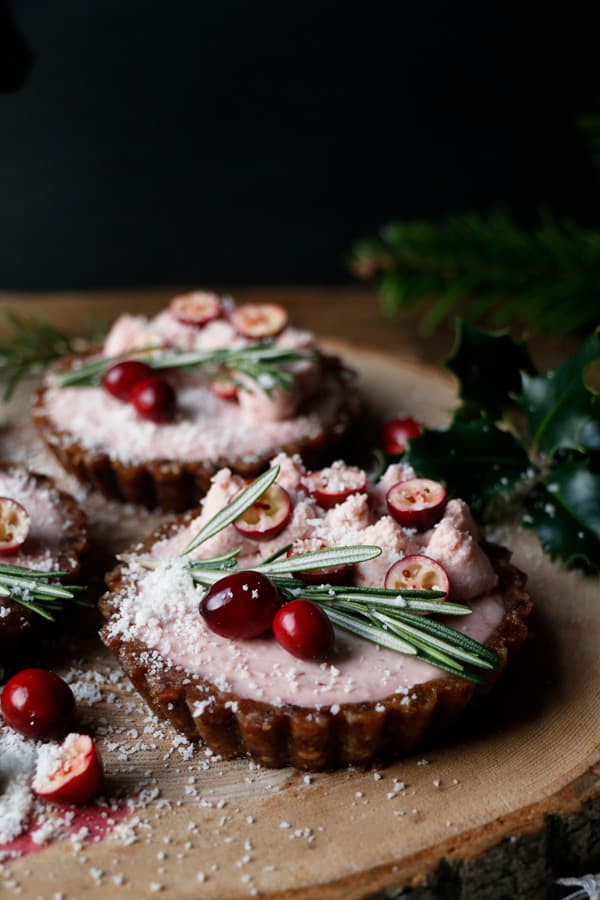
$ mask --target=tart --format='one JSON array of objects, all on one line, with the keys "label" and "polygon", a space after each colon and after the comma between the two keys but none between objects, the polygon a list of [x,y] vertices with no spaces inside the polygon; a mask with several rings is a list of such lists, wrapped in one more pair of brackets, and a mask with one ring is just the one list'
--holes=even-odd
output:
[{"label": "tart", "polygon": [[354,470],[347,481],[343,462],[328,469],[329,481],[339,496],[345,482],[354,486],[335,505],[319,504],[312,477],[299,458],[280,454],[274,461],[279,467],[277,483],[290,497],[290,510],[284,529],[257,541],[231,523],[192,552],[196,559],[218,556],[240,547],[239,567],[251,569],[287,544],[300,550],[317,546],[374,545],[382,549],[378,557],[354,566],[353,579],[357,587],[383,587],[387,573],[399,560],[419,555],[431,558],[448,573],[452,600],[467,603],[473,611],[454,627],[495,651],[500,661],[496,672],[487,672],[478,686],[419,659],[393,651],[337,628],[334,656],[324,662],[299,660],[280,646],[270,634],[248,640],[231,640],[210,631],[198,610],[206,590],[193,582],[180,555],[200,528],[235,496],[242,482],[229,468],[217,472],[200,510],[190,511],[153,534],[107,576],[108,591],[99,603],[106,621],[100,635],[134,685],[157,715],[168,720],[190,739],[199,738],[222,757],[249,756],[267,767],[290,765],[311,771],[350,765],[365,766],[412,752],[424,741],[452,724],[474,697],[488,691],[508,659],[524,642],[527,632],[525,622],[531,607],[523,574],[511,565],[507,549],[480,544],[478,530],[464,501],[448,500],[435,525],[423,532],[399,523],[389,512],[386,498],[392,487],[415,476],[408,466],[391,465],[379,483],[365,486]]},{"label": "tart", "polygon": [[[80,568],[80,558],[87,546],[86,518],[72,497],[58,489],[50,478],[41,474],[31,473],[18,465],[0,464],[0,499],[16,502],[29,518],[28,532],[22,545],[0,555],[0,563],[41,570],[66,572],[69,580],[76,577]],[[11,600],[0,597],[0,661],[5,661],[42,620],[35,612]]]},{"label": "tart", "polygon": [[[273,385],[264,373],[253,378],[234,370],[177,369],[166,374],[169,394],[160,400],[148,385],[133,388],[134,396],[110,385],[56,386],[50,374],[38,392],[32,417],[48,447],[68,471],[113,499],[180,512],[196,505],[209,487],[213,474],[225,466],[246,478],[259,474],[277,452],[298,453],[314,467],[331,458],[357,415],[359,405],[354,376],[341,362],[320,352],[312,334],[289,325],[284,308],[273,304],[235,305],[230,299],[200,292],[177,297],[156,317],[122,315],[114,324],[100,352],[62,360],[61,370],[78,368],[91,360],[114,359],[124,354],[138,354],[137,365],[150,354],[178,351],[196,352],[231,351],[256,347],[267,341],[274,348],[297,355],[297,361],[284,365],[288,381],[285,390]],[[152,417],[152,402],[163,418]]]}]

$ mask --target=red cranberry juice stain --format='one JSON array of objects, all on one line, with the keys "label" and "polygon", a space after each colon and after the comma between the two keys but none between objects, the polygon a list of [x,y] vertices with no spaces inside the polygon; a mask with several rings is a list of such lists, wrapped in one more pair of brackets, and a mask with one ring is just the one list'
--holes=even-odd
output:
[{"label": "red cranberry juice stain", "polygon": [[58,822],[73,813],[73,817],[69,819],[68,824],[60,825],[60,837],[50,837],[48,841],[40,843],[34,839],[35,831],[48,820],[45,816],[43,820],[38,817],[31,820],[26,832],[8,843],[0,843],[0,862],[21,857],[42,851],[57,840],[64,839],[73,835],[80,835],[82,841],[88,843],[97,843],[105,838],[119,822],[123,820],[131,811],[128,802],[120,802],[114,806],[108,807],[95,804],[79,809],[71,806],[56,807],[56,818]]}]

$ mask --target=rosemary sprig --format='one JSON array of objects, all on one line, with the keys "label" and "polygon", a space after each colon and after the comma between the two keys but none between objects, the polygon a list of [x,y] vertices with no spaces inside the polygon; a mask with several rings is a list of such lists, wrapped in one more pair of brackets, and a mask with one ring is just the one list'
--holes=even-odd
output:
[{"label": "rosemary sprig", "polygon": [[286,558],[282,557],[270,562],[265,562],[253,567],[253,570],[269,576],[284,575],[329,568],[334,568],[364,562],[377,557],[381,554],[381,547],[366,545],[338,547],[331,547],[316,551],[311,551]]},{"label": "rosemary sprig", "polygon": [[55,613],[61,610],[67,601],[84,607],[88,603],[78,595],[87,589],[83,586],[61,584],[61,579],[70,574],[64,571],[46,571],[6,564],[0,564],[0,598],[11,600],[50,621],[55,621]]},{"label": "rosemary sprig", "polygon": [[222,377],[223,373],[234,372],[250,377],[269,395],[276,388],[288,390],[294,375],[285,367],[298,362],[314,359],[314,354],[301,354],[291,350],[275,346],[272,342],[266,341],[251,346],[238,348],[225,348],[208,351],[161,350],[157,349],[133,350],[118,356],[99,358],[64,371],[52,373],[49,377],[49,384],[54,387],[78,387],[98,385],[106,368],[117,362],[143,355],[144,362],[154,369],[201,369],[211,376]]},{"label": "rosemary sprig", "polygon": [[251,484],[246,487],[226,506],[219,511],[205,524],[182,552],[182,556],[188,555],[201,544],[221,531],[236,520],[266,492],[276,479],[279,473],[279,466],[276,465],[268,469],[254,480]]}]

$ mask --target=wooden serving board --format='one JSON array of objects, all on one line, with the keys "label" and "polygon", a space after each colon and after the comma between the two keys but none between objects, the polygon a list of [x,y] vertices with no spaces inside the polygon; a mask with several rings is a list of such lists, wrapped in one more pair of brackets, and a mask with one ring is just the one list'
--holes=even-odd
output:
[{"label": "wooden serving board", "polygon": [[[600,582],[564,570],[545,559],[532,534],[515,528],[496,536],[513,549],[515,563],[527,571],[535,606],[529,642],[481,710],[440,743],[381,771],[346,771],[307,777],[291,769],[265,770],[243,761],[224,763],[206,756],[203,749],[181,744],[169,725],[157,726],[96,638],[93,627],[85,639],[71,633],[54,638],[41,659],[65,672],[74,666],[100,690],[81,713],[97,732],[108,775],[110,796],[135,798],[137,806],[105,841],[79,848],[64,840],[0,868],[0,883],[8,894],[18,889],[21,897],[51,897],[58,891],[63,898],[164,895],[175,898],[293,897],[313,900],[398,897],[526,898],[545,895],[554,875],[573,874],[578,867],[599,864],[600,838]],[[91,520],[92,566],[103,568],[110,556],[153,527],[161,516],[113,504],[85,492],[63,473],[38,442],[27,421],[27,391],[6,412],[0,436],[0,457],[25,461],[30,467],[50,474],[79,497]],[[358,370],[367,404],[377,413],[391,415],[404,411],[432,424],[443,424],[454,401],[453,385],[443,374],[419,365],[341,345],[328,345]]]}]

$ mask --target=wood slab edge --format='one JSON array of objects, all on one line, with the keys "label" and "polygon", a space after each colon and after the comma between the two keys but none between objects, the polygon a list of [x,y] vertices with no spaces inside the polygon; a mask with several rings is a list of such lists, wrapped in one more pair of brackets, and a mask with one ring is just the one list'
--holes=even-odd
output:
[{"label": "wood slab edge", "polygon": [[437,846],[403,860],[397,867],[391,863],[316,887],[277,893],[277,900],[366,900],[503,900],[535,900],[551,896],[550,887],[556,878],[586,873],[600,869],[600,760],[559,790],[539,803],[524,808],[486,825],[452,837]]}]

